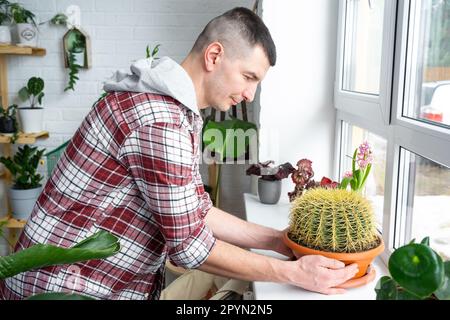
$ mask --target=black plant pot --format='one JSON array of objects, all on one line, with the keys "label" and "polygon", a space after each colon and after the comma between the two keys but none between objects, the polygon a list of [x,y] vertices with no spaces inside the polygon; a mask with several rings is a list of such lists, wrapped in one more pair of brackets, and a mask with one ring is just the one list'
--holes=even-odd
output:
[{"label": "black plant pot", "polygon": [[0,120],[0,133],[12,133],[16,132],[16,128],[14,119],[10,117],[1,117]]}]

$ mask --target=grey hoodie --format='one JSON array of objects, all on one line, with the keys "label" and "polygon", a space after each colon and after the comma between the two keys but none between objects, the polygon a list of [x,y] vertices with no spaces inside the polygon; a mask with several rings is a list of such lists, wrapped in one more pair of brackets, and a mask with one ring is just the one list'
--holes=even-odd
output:
[{"label": "grey hoodie", "polygon": [[192,80],[185,70],[177,63],[167,57],[163,57],[157,61],[150,58],[137,60],[130,66],[131,74],[121,70],[116,71],[112,78],[105,82],[104,89],[106,92],[115,91],[145,92],[170,96],[178,101],[198,115],[199,111],[197,105],[195,89]]}]

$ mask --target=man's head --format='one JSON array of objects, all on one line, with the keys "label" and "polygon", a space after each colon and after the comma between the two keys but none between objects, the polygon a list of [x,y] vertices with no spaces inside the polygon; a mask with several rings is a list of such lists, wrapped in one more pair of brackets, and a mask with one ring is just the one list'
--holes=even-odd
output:
[{"label": "man's head", "polygon": [[195,88],[202,91],[202,102],[223,111],[227,110],[233,105],[237,104],[243,100],[252,101],[258,84],[264,77],[270,66],[274,66],[276,62],[276,51],[274,43],[268,30],[260,17],[247,8],[234,8],[215,18],[209,22],[197,39],[190,53],[201,66],[203,74],[201,84],[202,88]]}]

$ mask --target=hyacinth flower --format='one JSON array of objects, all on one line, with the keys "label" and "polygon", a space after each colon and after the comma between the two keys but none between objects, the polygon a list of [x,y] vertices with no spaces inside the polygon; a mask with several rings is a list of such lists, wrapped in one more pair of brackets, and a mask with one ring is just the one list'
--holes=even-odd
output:
[{"label": "hyacinth flower", "polygon": [[345,173],[340,186],[341,189],[346,189],[349,184],[352,190],[360,193],[363,189],[365,183],[372,167],[373,157],[371,148],[368,142],[363,142],[359,147],[355,149],[352,160],[352,170]]}]

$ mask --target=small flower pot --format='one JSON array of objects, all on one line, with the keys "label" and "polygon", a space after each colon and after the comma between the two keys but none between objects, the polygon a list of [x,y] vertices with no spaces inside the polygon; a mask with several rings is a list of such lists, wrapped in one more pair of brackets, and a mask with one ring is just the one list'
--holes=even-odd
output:
[{"label": "small flower pot", "polygon": [[316,250],[303,246],[293,241],[289,238],[288,231],[286,231],[283,238],[284,242],[287,246],[293,250],[297,257],[300,257],[304,255],[321,255],[330,258],[338,260],[343,262],[347,265],[354,263],[358,264],[359,271],[352,279],[360,278],[368,274],[368,268],[372,261],[379,255],[384,251],[385,246],[382,237],[378,237],[380,241],[377,247],[366,251],[351,253],[340,253]]},{"label": "small flower pot", "polygon": [[24,220],[28,219],[36,202],[36,201],[40,194],[42,188],[41,186],[33,189],[28,189],[24,190],[11,188],[9,191],[9,197],[11,202],[12,212],[13,217],[19,220]]},{"label": "small flower pot", "polygon": [[43,108],[19,108],[19,114],[21,125],[22,132],[27,133],[37,133],[43,131]]},{"label": "small flower pot", "polygon": [[22,46],[37,47],[37,39],[38,35],[36,27],[29,23],[19,23],[17,24],[17,28],[19,43],[16,45]]},{"label": "small flower pot", "polygon": [[268,204],[275,204],[279,201],[281,193],[281,186],[282,188],[281,180],[270,181],[259,178],[258,181],[258,192],[259,198],[261,203]]},{"label": "small flower pot", "polygon": [[4,45],[8,45],[11,44],[11,34],[10,27],[5,25],[1,25],[0,28],[0,44]]},{"label": "small flower pot", "polygon": [[16,133],[16,128],[14,119],[10,117],[0,117],[0,133],[7,134],[13,134],[15,131]]}]

